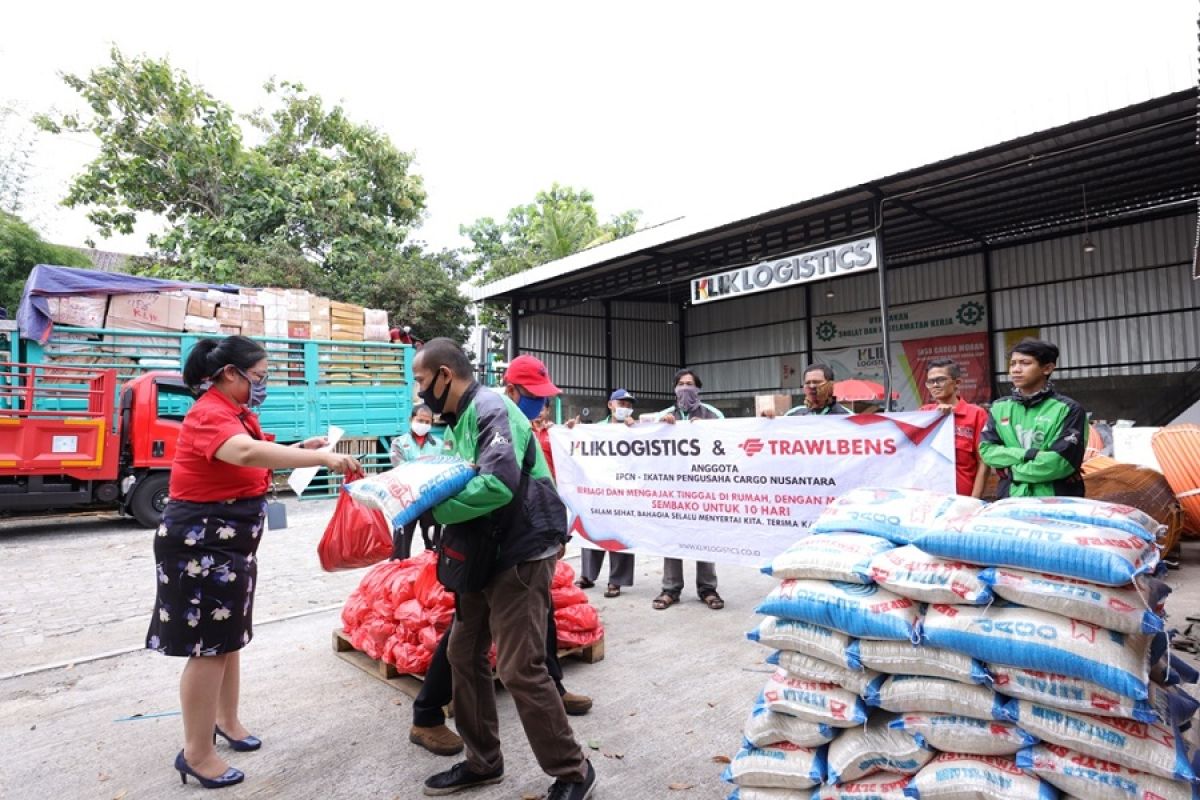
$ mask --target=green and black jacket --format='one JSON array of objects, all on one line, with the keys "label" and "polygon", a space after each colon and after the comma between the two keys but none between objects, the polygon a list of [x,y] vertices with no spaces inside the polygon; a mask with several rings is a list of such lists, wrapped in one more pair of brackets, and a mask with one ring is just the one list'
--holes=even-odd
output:
[{"label": "green and black jacket", "polygon": [[558,494],[541,448],[533,441],[535,456],[522,497],[515,497],[521,482],[522,463],[533,436],[529,421],[513,403],[503,396],[473,383],[460,399],[453,431],[454,454],[477,466],[478,474],[457,494],[434,508],[434,518],[441,525],[492,523],[492,528],[500,538],[498,568],[503,569],[525,561],[543,557],[546,551],[570,539],[566,528],[567,512]]},{"label": "green and black jacket", "polygon": [[983,462],[997,470],[1001,478],[997,497],[1084,496],[1084,485],[1080,472],[1087,441],[1087,417],[1081,406],[1070,398],[1056,392],[1052,384],[1048,383],[1042,391],[1027,398],[1014,389],[1012,396],[999,399],[991,406],[987,424],[981,436],[979,451]]}]

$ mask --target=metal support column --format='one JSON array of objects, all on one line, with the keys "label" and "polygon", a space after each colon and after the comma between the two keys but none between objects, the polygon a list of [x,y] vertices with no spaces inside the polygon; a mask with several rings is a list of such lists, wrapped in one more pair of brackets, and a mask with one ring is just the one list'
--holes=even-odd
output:
[{"label": "metal support column", "polygon": [[519,298],[514,298],[510,304],[509,327],[509,338],[507,352],[508,361],[510,361],[520,354],[519,335],[519,322],[521,314],[521,302]]},{"label": "metal support column", "polygon": [[604,329],[605,333],[604,348],[605,381],[604,388],[605,395],[615,388],[613,361],[613,336],[611,300],[602,301],[604,317]]},{"label": "metal support column", "polygon": [[891,337],[889,313],[890,309],[886,270],[883,229],[882,198],[875,206],[877,215],[876,224],[876,254],[878,261],[879,300],[883,351],[884,393],[884,411],[893,410],[892,389],[891,349]]},{"label": "metal support column", "polygon": [[982,253],[984,276],[986,328],[987,332],[987,378],[989,390],[989,402],[996,400],[999,396],[999,389],[995,367],[995,346],[996,330],[994,314],[992,266],[992,250],[985,242]]}]

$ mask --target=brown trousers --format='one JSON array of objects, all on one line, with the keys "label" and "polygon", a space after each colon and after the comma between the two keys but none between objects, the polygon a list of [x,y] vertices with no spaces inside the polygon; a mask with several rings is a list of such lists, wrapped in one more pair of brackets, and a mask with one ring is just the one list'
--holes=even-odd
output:
[{"label": "brown trousers", "polygon": [[453,674],[453,706],[457,730],[465,742],[467,766],[475,773],[489,773],[503,767],[494,682],[487,656],[493,639],[497,649],[496,674],[513,698],[527,738],[541,768],[551,776],[573,782],[583,781],[586,773],[585,757],[569,725],[564,706],[546,666],[546,629],[551,600],[550,590],[557,558],[551,558],[521,563],[496,575],[484,590],[459,594],[457,599],[456,616],[447,651]]}]

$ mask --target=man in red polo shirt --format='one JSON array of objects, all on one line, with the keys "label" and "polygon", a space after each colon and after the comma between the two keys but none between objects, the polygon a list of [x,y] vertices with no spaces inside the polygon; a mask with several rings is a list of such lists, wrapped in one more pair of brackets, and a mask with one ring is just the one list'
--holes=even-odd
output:
[{"label": "man in red polo shirt", "polygon": [[965,402],[959,395],[959,388],[962,375],[961,367],[951,358],[929,361],[925,384],[934,402],[923,406],[921,410],[938,410],[953,414],[955,430],[956,493],[977,498],[982,496],[987,477],[988,467],[980,460],[978,448],[981,435],[988,419],[987,412],[981,407]]}]

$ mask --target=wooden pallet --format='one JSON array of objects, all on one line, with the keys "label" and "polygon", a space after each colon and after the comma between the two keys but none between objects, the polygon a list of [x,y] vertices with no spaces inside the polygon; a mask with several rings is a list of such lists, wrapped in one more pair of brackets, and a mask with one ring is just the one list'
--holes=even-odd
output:
[{"label": "wooden pallet", "polygon": [[[415,699],[419,692],[423,681],[420,676],[400,672],[395,666],[380,659],[374,659],[355,648],[343,630],[338,628],[333,631],[333,651],[338,657]],[[559,659],[576,658],[585,663],[594,663],[604,659],[605,653],[604,639],[587,646],[558,650]]]}]

